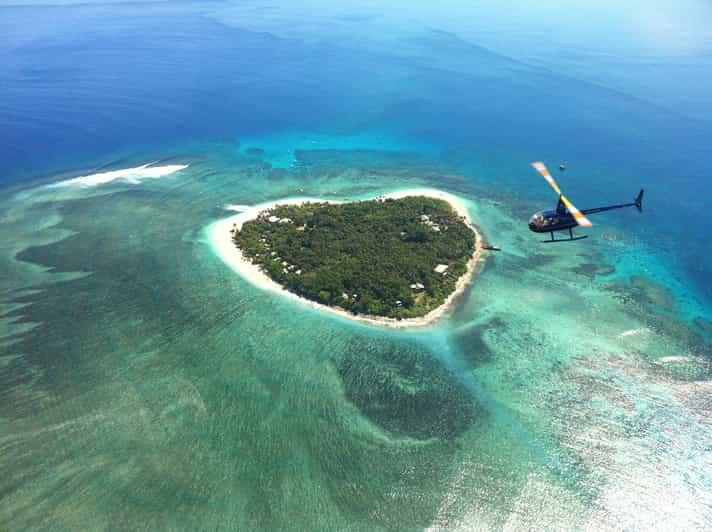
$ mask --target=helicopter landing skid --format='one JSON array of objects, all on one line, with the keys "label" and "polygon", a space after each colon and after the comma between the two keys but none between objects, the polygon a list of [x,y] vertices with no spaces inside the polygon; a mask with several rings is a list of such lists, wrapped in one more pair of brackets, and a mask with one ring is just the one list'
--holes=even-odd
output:
[{"label": "helicopter landing skid", "polygon": [[562,242],[568,242],[580,240],[588,238],[587,234],[586,236],[577,236],[572,238],[556,239],[545,240],[541,242],[543,243]]},{"label": "helicopter landing skid", "polygon": [[543,243],[562,242],[567,242],[585,239],[589,236],[588,235],[578,236],[574,236],[570,228],[569,231],[570,237],[568,238],[558,239],[554,238],[554,234],[555,233],[551,232],[551,239],[542,241]]}]

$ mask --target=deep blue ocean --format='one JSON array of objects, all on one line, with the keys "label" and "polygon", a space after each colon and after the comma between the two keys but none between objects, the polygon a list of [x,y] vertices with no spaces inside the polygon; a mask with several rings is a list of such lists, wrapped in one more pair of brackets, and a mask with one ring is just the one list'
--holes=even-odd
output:
[{"label": "deep blue ocean", "polygon": [[640,3],[630,8],[584,1],[577,9],[489,4],[479,7],[458,3],[451,8],[421,5],[409,13],[368,3],[336,8],[314,3],[285,7],[257,2],[76,2],[4,7],[0,24],[0,131],[1,183],[15,184],[43,178],[56,172],[171,156],[191,145],[290,131],[311,131],[348,136],[383,131],[433,148],[454,165],[514,193],[551,201],[551,195],[526,165],[535,159],[569,163],[564,189],[581,205],[602,204],[632,197],[639,187],[647,188],[648,217],[631,228],[643,232],[680,260],[699,292],[712,299],[711,265],[697,259],[709,251],[710,217],[705,199],[711,192],[709,141],[712,136],[712,33],[709,26],[710,6],[704,2],[687,1],[681,5],[668,2]]},{"label": "deep blue ocean", "polygon": [[[712,4],[704,0],[501,2],[305,2],[229,1],[28,1],[0,5],[0,377],[0,496],[0,529],[109,528],[120,518],[130,529],[573,529],[649,529],[657,524],[700,530],[712,526],[709,442],[712,323]],[[201,232],[231,204],[254,204],[302,192],[352,199],[414,184],[439,187],[467,198],[490,241],[503,244],[446,325],[422,334],[375,331],[321,318],[276,298],[266,300],[214,257]],[[628,201],[645,188],[643,214],[630,209],[594,216],[588,240],[546,247],[525,225],[533,211],[555,206],[556,196],[529,164],[546,161],[565,193],[580,209]],[[412,381],[435,359],[433,404],[449,404],[440,414],[411,412],[407,398],[387,413],[369,406],[383,397],[371,389],[396,362],[412,358],[406,373]],[[161,178],[52,189],[53,183],[147,164],[188,166]],[[452,421],[447,430],[420,427],[429,416]],[[477,413],[461,417],[460,395]],[[636,463],[651,474],[626,478]],[[674,477],[655,477],[660,468],[680,473]],[[610,451],[585,441],[612,442]]]}]

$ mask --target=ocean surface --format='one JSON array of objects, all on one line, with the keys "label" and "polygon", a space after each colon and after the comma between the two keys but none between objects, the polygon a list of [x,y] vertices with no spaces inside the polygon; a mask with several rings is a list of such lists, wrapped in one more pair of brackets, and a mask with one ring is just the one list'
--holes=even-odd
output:
[{"label": "ocean surface", "polygon": [[[711,530],[712,520],[712,5],[703,0],[535,2],[343,2],[121,2],[26,0],[0,6],[0,530]],[[468,291],[447,318],[422,330],[385,330],[322,312],[247,283],[218,258],[205,230],[235,207],[300,195],[351,201],[410,187],[439,188],[465,199],[475,224],[503,251],[491,254]],[[547,245],[526,227],[531,213],[556,205],[556,195],[528,163],[545,160],[568,197],[581,209],[631,200],[645,187],[644,213],[629,209],[592,216],[587,240]]]}]

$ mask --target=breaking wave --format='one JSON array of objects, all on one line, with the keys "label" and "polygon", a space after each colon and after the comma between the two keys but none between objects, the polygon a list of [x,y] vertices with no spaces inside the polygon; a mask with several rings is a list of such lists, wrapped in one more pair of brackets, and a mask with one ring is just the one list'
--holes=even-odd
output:
[{"label": "breaking wave", "polygon": [[253,207],[247,205],[231,204],[225,204],[223,207],[224,210],[232,211],[237,212],[245,212],[251,210]]},{"label": "breaking wave", "polygon": [[49,186],[53,187],[70,186],[90,187],[108,183],[117,180],[124,180],[130,183],[136,184],[145,179],[154,179],[166,176],[187,168],[189,165],[174,165],[152,166],[153,162],[144,165],[132,168],[111,171],[92,174],[61,181]]}]

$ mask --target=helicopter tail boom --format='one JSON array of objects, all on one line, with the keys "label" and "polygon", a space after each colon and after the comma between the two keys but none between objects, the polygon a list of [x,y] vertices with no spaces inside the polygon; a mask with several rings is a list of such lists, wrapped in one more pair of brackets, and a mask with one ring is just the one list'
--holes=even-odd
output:
[{"label": "helicopter tail boom", "polygon": [[614,205],[583,210],[581,211],[584,215],[589,214],[594,214],[610,210],[622,208],[635,206],[639,212],[642,212],[642,203],[644,192],[642,188],[634,202],[630,203]]}]

